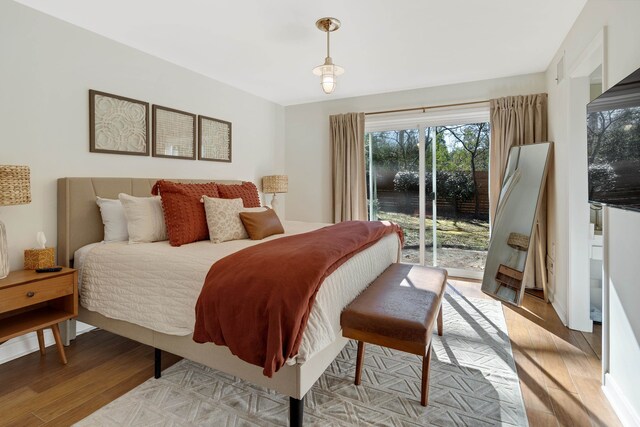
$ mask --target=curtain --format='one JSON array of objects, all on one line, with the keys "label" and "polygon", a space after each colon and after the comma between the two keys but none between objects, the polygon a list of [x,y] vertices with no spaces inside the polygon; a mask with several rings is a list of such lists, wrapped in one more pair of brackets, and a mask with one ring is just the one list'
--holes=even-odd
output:
[{"label": "curtain", "polygon": [[349,113],[330,116],[331,142],[332,146],[333,190],[334,223],[349,220],[367,220],[366,197],[365,143],[364,133],[365,117],[364,113]]},{"label": "curtain", "polygon": [[[513,96],[495,99],[490,101],[491,138],[490,145],[489,197],[490,211],[490,222],[494,219],[506,164],[510,147],[547,141],[547,93],[521,96]],[[538,223],[534,228],[534,233],[530,241],[530,247],[535,250],[529,252],[525,274],[525,286],[542,288],[542,268],[546,268],[546,236],[547,232],[546,223],[546,189],[539,207]],[[541,264],[538,259],[537,254],[536,227],[540,233],[540,241],[545,261]]]}]

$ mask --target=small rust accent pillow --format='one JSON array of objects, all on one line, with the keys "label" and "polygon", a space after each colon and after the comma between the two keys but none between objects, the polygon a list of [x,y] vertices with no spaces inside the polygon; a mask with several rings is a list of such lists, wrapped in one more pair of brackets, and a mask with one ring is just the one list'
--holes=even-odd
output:
[{"label": "small rust accent pillow", "polygon": [[185,184],[162,180],[158,180],[152,190],[152,194],[161,196],[162,204],[168,237],[171,245],[175,246],[209,239],[209,233],[204,206],[201,202],[202,196],[219,197],[217,184],[213,182],[207,183],[193,183]]},{"label": "small rust accent pillow", "polygon": [[244,182],[241,184],[229,184],[231,185],[221,184],[217,185],[220,198],[227,199],[232,199],[241,198],[245,208],[261,207],[260,197],[259,196],[257,187],[251,182]]},{"label": "small rust accent pillow", "polygon": [[284,229],[277,215],[274,210],[268,208],[262,212],[242,212],[239,214],[243,224],[249,236],[253,240],[261,240],[269,236],[277,234],[284,234]]}]

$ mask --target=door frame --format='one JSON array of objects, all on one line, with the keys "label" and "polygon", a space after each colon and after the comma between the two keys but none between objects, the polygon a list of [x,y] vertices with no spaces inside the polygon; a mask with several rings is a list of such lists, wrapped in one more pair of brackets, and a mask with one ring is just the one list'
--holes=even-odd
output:
[{"label": "door frame", "polygon": [[[588,178],[585,115],[586,111],[584,103],[585,93],[589,91],[589,77],[601,66],[602,93],[609,89],[607,62],[607,28],[603,27],[583,50],[571,67],[569,73],[569,140],[573,149],[579,148],[579,154],[585,163],[572,167],[567,184],[569,197],[568,206],[568,227],[567,240],[568,244],[567,299],[567,326],[572,329],[591,332],[593,327],[593,322],[590,317],[590,261],[588,253],[589,238],[588,231],[589,217],[587,186]],[[605,378],[609,371],[610,334],[609,329],[609,286],[610,286],[607,231],[608,227],[608,210],[606,206],[603,210],[603,229],[604,251],[602,279],[602,383],[605,384]]]},{"label": "door frame", "polygon": [[[606,32],[604,27],[591,41],[572,65],[568,71],[569,95],[569,137],[572,162],[568,166],[567,174],[568,214],[569,219],[566,234],[568,245],[567,256],[567,326],[572,329],[591,332],[593,327],[593,322],[590,317],[590,300],[589,219],[587,152],[586,105],[589,101],[589,92],[590,76],[601,66],[603,92],[608,89],[605,51],[606,41]],[[606,334],[605,322],[606,318],[605,298],[603,298],[603,339]],[[603,292],[605,292],[607,282],[603,280]],[[603,360],[605,349],[603,345]]]}]

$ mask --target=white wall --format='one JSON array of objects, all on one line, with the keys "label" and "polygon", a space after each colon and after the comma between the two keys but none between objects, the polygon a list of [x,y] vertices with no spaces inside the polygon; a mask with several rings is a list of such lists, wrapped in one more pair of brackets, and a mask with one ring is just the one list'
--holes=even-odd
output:
[{"label": "white wall", "polygon": [[333,222],[332,198],[331,153],[329,130],[329,115],[350,112],[364,112],[481,100],[486,100],[503,96],[529,94],[545,92],[544,73],[535,74],[414,90],[389,93],[298,105],[286,107],[286,143],[285,168],[289,178],[289,190],[287,202],[287,219],[327,222]]},{"label": "white wall", "polygon": [[[582,208],[587,209],[586,200],[575,201],[570,197],[577,192],[586,194],[586,165],[573,165],[586,151],[586,141],[576,139],[570,131],[569,118],[576,114],[584,114],[584,105],[576,106],[569,79],[556,83],[556,64],[564,54],[566,70],[571,70],[587,46],[602,29],[606,26],[606,59],[604,64],[607,78],[603,83],[604,90],[640,67],[640,26],[636,24],[640,15],[640,2],[634,1],[600,0],[590,0],[563,42],[546,72],[549,97],[550,138],[556,142],[555,170],[551,177],[555,184],[555,192],[549,199],[550,217],[550,228],[558,232],[550,234],[549,246],[556,244],[556,276],[555,303],[559,310],[567,311],[567,283],[572,279],[570,269],[570,255],[585,238],[587,230],[570,230],[578,215],[582,221]],[[610,376],[619,388],[617,408],[626,407],[619,402],[626,401],[635,417],[640,414],[640,371],[637,366],[640,361],[640,318],[637,313],[640,302],[640,267],[637,262],[640,249],[640,214],[612,209],[610,213],[610,259],[609,268],[611,280],[610,327],[611,332],[610,351]],[[583,176],[576,180],[574,171],[580,171],[584,167]],[[640,417],[634,420],[640,424]],[[588,210],[584,214],[588,220]]]},{"label": "white wall", "polygon": [[[50,246],[56,246],[56,178],[68,176],[117,176],[142,177],[246,179],[259,183],[261,176],[284,172],[284,108],[278,105],[74,26],[13,2],[1,1],[0,6],[0,164],[28,165],[31,169],[32,203],[28,205],[0,207],[0,218],[6,224],[12,270],[23,266],[23,249],[35,246],[36,231],[44,230]],[[233,122],[233,163],[224,163],[89,153],[88,89],[95,89]]]},{"label": "white wall", "polygon": [[610,269],[610,303],[609,307],[610,325],[610,364],[609,373],[626,400],[633,408],[636,423],[631,425],[640,425],[640,376],[638,366],[640,359],[640,271],[638,264],[640,229],[640,213],[614,209],[610,209],[609,214],[610,225],[608,239],[611,244],[609,249]]}]

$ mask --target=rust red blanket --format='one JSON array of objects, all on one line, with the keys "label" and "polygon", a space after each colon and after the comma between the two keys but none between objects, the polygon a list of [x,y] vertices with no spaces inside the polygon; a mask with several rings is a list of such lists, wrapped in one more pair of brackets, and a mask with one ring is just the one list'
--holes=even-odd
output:
[{"label": "rust red blanket", "polygon": [[281,368],[287,359],[297,354],[306,324],[318,290],[326,277],[355,254],[372,245],[385,235],[396,232],[402,241],[402,230],[395,224],[361,221],[347,221],[307,233],[280,238],[241,250],[218,261],[211,267],[196,305],[196,321],[193,340],[200,343],[209,342],[228,346],[232,353],[249,363],[262,366],[264,375],[270,377]]}]

